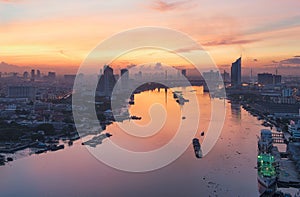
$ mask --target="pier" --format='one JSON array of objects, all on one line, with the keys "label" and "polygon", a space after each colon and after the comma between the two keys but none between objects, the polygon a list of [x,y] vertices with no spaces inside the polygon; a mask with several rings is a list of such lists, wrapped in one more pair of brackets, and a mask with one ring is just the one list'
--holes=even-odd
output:
[{"label": "pier", "polygon": [[283,188],[290,188],[288,187],[300,188],[300,181],[299,174],[296,167],[294,162],[290,160],[286,159],[281,159],[279,163],[279,168],[277,178],[277,186]]},{"label": "pier", "polygon": [[[261,136],[259,141],[258,146],[260,153],[266,153],[272,155],[274,159],[273,167],[275,167],[276,171],[276,183],[273,190],[270,185],[269,187],[270,190],[265,190],[268,191],[276,192],[277,188],[300,188],[300,142],[293,141],[293,139],[289,133],[285,132],[271,132],[271,130],[265,130],[267,129],[261,131]],[[286,152],[281,152],[279,151],[277,146],[274,146],[274,144],[286,144]],[[271,148],[266,148],[266,146],[269,147]],[[272,144],[270,147],[270,142]],[[266,143],[269,143],[267,146]]]}]

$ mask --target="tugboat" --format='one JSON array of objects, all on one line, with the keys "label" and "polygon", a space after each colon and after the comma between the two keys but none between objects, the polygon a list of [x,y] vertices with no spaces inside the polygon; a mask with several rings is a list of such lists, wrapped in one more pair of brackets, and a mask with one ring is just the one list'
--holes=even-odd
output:
[{"label": "tugboat", "polygon": [[199,140],[200,139],[194,138],[193,141],[193,145],[195,153],[195,156],[198,158],[202,158],[203,155],[202,154],[201,146]]},{"label": "tugboat", "polygon": [[257,173],[258,173],[257,177],[259,185],[259,190],[260,194],[263,194],[270,193],[274,190],[271,188],[275,185],[276,179],[276,172],[275,167],[274,156],[273,156],[269,154],[262,153],[257,156]]}]

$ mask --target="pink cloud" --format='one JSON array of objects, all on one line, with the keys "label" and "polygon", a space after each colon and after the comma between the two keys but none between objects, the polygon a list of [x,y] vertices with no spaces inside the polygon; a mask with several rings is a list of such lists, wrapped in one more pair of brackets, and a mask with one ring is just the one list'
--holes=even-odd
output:
[{"label": "pink cloud", "polygon": [[151,9],[163,12],[165,11],[174,10],[180,8],[184,7],[182,6],[188,3],[188,1],[181,1],[169,3],[165,1],[161,0],[156,0],[152,6],[150,6]]},{"label": "pink cloud", "polygon": [[204,43],[202,44],[205,46],[210,46],[225,45],[235,45],[246,44],[253,43],[259,41],[258,39],[251,39],[233,40],[227,39],[229,40],[217,40]]},{"label": "pink cloud", "polygon": [[23,1],[21,0],[0,0],[0,2],[9,3],[15,3]]}]

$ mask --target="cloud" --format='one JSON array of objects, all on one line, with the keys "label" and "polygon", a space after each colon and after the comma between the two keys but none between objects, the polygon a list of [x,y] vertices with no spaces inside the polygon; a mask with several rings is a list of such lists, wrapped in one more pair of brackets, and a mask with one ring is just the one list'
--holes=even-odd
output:
[{"label": "cloud", "polygon": [[127,66],[128,69],[136,67],[138,65],[132,64],[131,64]]},{"label": "cloud", "polygon": [[151,9],[156,10],[162,12],[178,9],[178,8],[182,8],[183,6],[184,5],[188,3],[188,1],[184,1],[170,2],[169,3],[163,0],[156,0],[150,7]]},{"label": "cloud", "polygon": [[255,28],[251,29],[244,33],[249,34],[255,34],[265,32],[269,32],[274,31],[296,27],[300,26],[300,15],[296,15],[298,16],[294,16],[280,20],[262,25]]},{"label": "cloud", "polygon": [[253,59],[254,62],[257,62],[259,60],[257,59]]},{"label": "cloud", "polygon": [[9,3],[15,3],[23,1],[21,0],[0,0],[0,2]]},{"label": "cloud", "polygon": [[66,53],[64,50],[59,50],[58,53],[65,58],[72,60],[72,57],[71,57],[67,54]]},{"label": "cloud", "polygon": [[272,59],[272,63],[276,64],[280,62],[273,60]]},{"label": "cloud", "polygon": [[300,58],[290,58],[288,59],[282,60],[281,59],[280,64],[293,65],[300,66]]},{"label": "cloud", "polygon": [[202,45],[206,46],[210,46],[225,45],[236,45],[247,44],[259,41],[261,40],[256,39],[240,40],[235,40],[227,39],[229,40],[224,39],[222,40],[218,40],[207,42]]},{"label": "cloud", "polygon": [[203,50],[199,47],[201,46],[195,45],[197,46],[192,46],[181,48],[175,50],[175,52],[180,53],[187,53],[197,50]]},{"label": "cloud", "polygon": [[298,56],[294,56],[294,58],[300,58],[300,55],[296,55]]}]

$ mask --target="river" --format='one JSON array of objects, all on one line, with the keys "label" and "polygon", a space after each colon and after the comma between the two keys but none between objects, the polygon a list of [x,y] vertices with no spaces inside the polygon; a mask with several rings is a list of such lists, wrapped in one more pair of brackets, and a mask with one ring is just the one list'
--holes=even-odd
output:
[{"label": "river", "polygon": [[[177,159],[170,164],[160,169],[148,172],[138,173],[126,172],[114,169],[99,161],[81,144],[81,140],[76,141],[72,147],[67,147],[63,150],[21,158],[0,167],[0,196],[258,196],[256,163],[257,151],[257,136],[262,128],[261,122],[247,112],[238,104],[232,104],[224,100],[226,111],[225,123],[218,141],[211,151],[201,159],[195,158],[192,145]],[[181,106],[174,100],[172,92],[156,91],[148,91],[135,95],[135,104],[131,106],[129,110],[131,114],[142,117],[142,120],[135,120],[136,124],[147,125],[151,119],[155,122],[155,117],[160,117],[159,110],[152,110],[154,116],[150,118],[149,109],[153,102],[158,103],[166,109],[167,118],[165,123],[158,133],[150,137],[144,138],[134,137],[122,131],[115,122],[105,129],[114,136],[109,139],[123,148],[136,151],[149,151],[160,147],[167,143],[175,133],[180,121],[189,121],[190,116],[186,115],[186,119],[182,120],[180,112],[185,108],[192,108],[196,106],[187,104]],[[210,104],[212,100],[207,93],[203,93],[202,87],[195,87],[200,111],[200,125],[196,135],[201,141],[200,132],[207,131],[211,116]],[[191,93],[191,88],[178,88],[187,99]],[[128,120],[121,124],[130,124]]]}]

